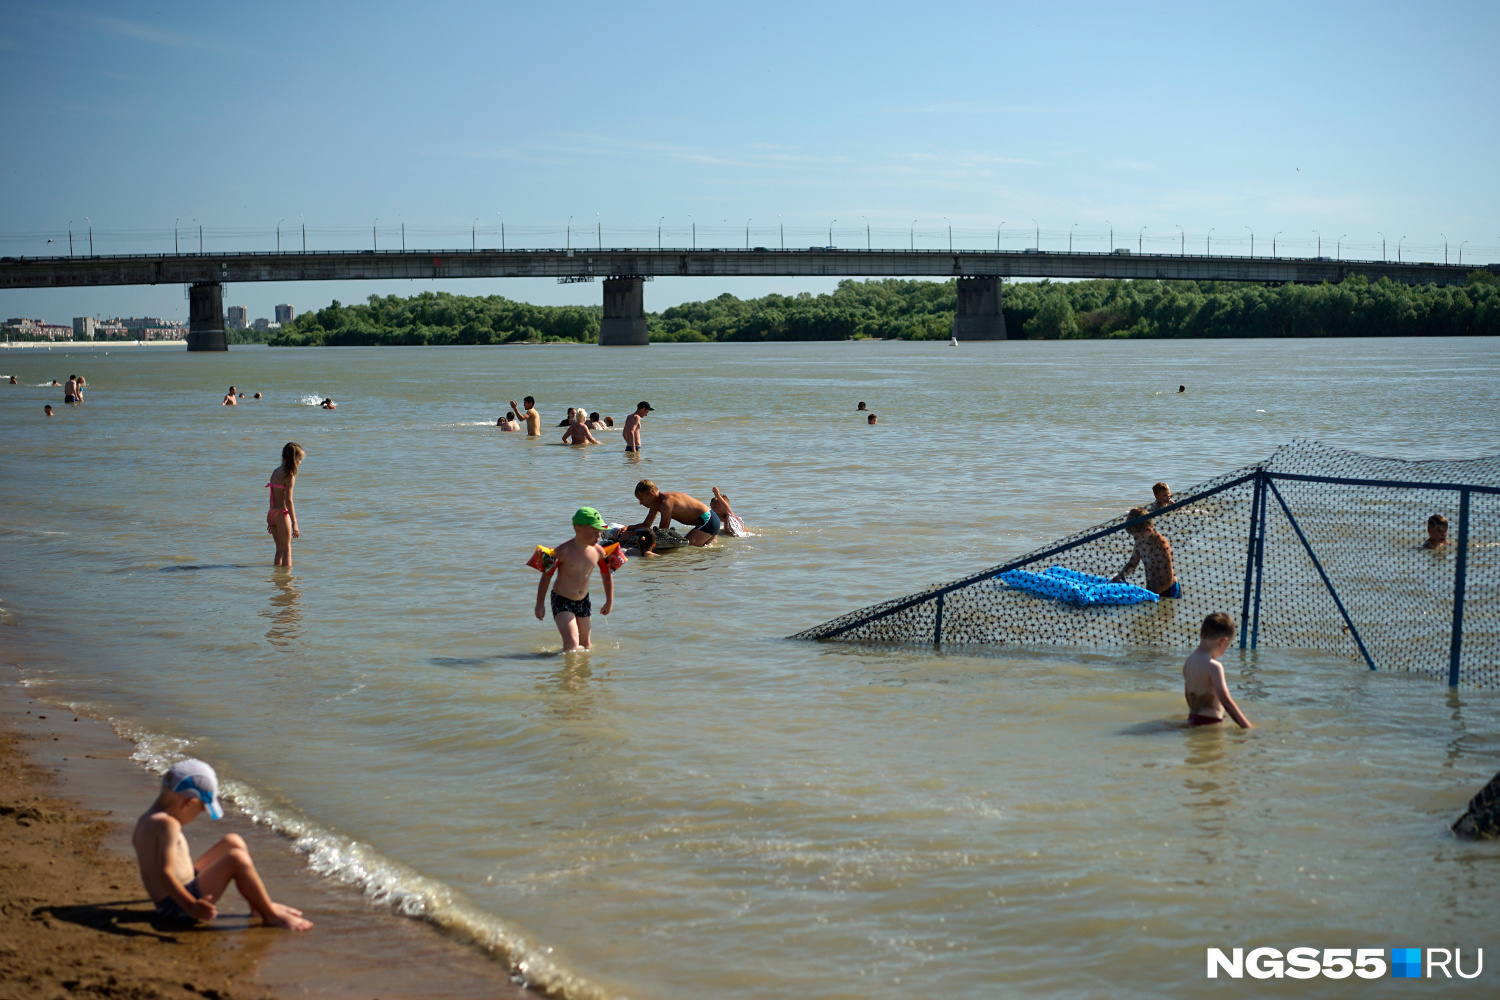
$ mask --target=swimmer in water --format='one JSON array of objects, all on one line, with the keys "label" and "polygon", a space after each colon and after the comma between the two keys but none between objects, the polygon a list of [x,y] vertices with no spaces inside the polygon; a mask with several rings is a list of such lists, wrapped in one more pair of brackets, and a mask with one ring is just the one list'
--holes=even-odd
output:
[{"label": "swimmer in water", "polygon": [[667,528],[674,519],[690,528],[686,538],[693,547],[707,547],[722,530],[722,522],[717,514],[707,505],[684,493],[678,492],[663,492],[650,480],[642,480],[637,485],[634,492],[637,501],[649,511],[647,518],[639,524],[628,527],[643,530],[649,528],[659,515],[662,527]]},{"label": "swimmer in water", "polygon": [[539,413],[535,408],[535,399],[531,396],[526,396],[523,401],[525,406],[520,408],[513,400],[509,401],[512,409],[526,425],[528,438],[540,436],[541,419]]},{"label": "swimmer in water", "polygon": [[1155,499],[1152,506],[1153,511],[1172,504],[1172,493],[1169,486],[1164,482],[1156,482],[1152,488]]},{"label": "swimmer in water", "polygon": [[44,412],[45,416],[49,418],[53,416],[53,408],[49,403],[44,406]]},{"label": "swimmer in water", "polygon": [[606,416],[602,419],[606,428],[612,428],[616,425],[612,416]]},{"label": "swimmer in water", "polygon": [[508,411],[503,417],[497,420],[497,425],[502,431],[509,432],[514,432],[519,430],[519,425],[516,421],[514,411]]},{"label": "swimmer in water", "polygon": [[[1160,597],[1177,598],[1181,597],[1181,589],[1174,572],[1172,548],[1170,542],[1155,529],[1150,520],[1146,519],[1124,529],[1134,540],[1133,550],[1126,564],[1111,582],[1123,583],[1139,564],[1145,563],[1145,587]],[[1137,507],[1130,510],[1127,516],[1132,519],[1145,517],[1149,512],[1144,508]]]},{"label": "swimmer in water", "polygon": [[722,534],[732,537],[748,535],[748,529],[742,520],[732,510],[728,496],[722,493],[718,487],[713,487],[713,497],[710,502],[710,508],[720,519],[723,525]]},{"label": "swimmer in water", "polygon": [[253,399],[262,399],[262,393],[258,391],[254,393]]},{"label": "swimmer in water", "polygon": [[588,430],[602,430],[607,427],[597,411],[589,414],[587,425]]},{"label": "swimmer in water", "polygon": [[270,504],[267,515],[267,532],[272,535],[276,550],[274,565],[291,568],[290,539],[300,537],[293,500],[294,481],[301,462],[305,456],[304,448],[294,442],[288,442],[283,448],[281,465],[273,471],[266,486],[270,491]]},{"label": "swimmer in water", "polygon": [[234,406],[239,404],[234,393],[232,392],[225,396],[221,404],[225,406]]},{"label": "swimmer in water", "polygon": [[585,411],[579,410],[574,410],[571,424],[561,437],[564,442],[571,445],[599,444],[600,443],[588,429]]},{"label": "swimmer in water", "polygon": [[875,413],[870,413],[867,419],[867,425],[876,425],[878,422],[878,417]]},{"label": "swimmer in water", "polygon": [[1194,727],[1222,723],[1226,712],[1243,729],[1253,728],[1228,691],[1223,665],[1219,660],[1235,637],[1235,625],[1230,616],[1222,612],[1215,612],[1205,618],[1200,630],[1200,644],[1187,658],[1183,667],[1184,691],[1189,713],[1188,724]]},{"label": "swimmer in water", "polygon": [[656,532],[650,528],[634,533],[633,537],[634,545],[630,548],[624,550],[626,556],[637,558],[657,558],[661,556],[654,550],[657,540]]},{"label": "swimmer in water", "polygon": [[860,401],[857,405],[857,411],[867,411],[867,407],[866,402]]},{"label": "swimmer in water", "polygon": [[562,640],[564,652],[591,648],[590,636],[592,611],[589,596],[589,584],[595,566],[600,568],[605,599],[599,613],[607,616],[613,608],[613,575],[603,560],[606,553],[598,541],[606,524],[596,509],[583,506],[573,516],[574,537],[554,549],[554,565],[542,573],[538,588],[534,613],[538,621],[545,618],[545,599],[549,582],[556,578],[551,595],[551,613]]},{"label": "swimmer in water", "polygon": [[558,427],[568,427],[574,422],[574,418],[577,411],[575,407],[569,407],[567,410],[567,415],[565,419],[559,422]]},{"label": "swimmer in water", "polygon": [[1185,385],[1179,385],[1178,393],[1185,393],[1186,389]]},{"label": "swimmer in water", "polygon": [[626,452],[639,453],[642,447],[641,438],[641,426],[643,418],[655,409],[647,402],[642,400],[631,415],[626,418],[622,432]]},{"label": "swimmer in water", "polygon": [[1431,550],[1442,548],[1448,546],[1448,520],[1444,515],[1435,514],[1428,518],[1427,525],[1428,537],[1421,546],[1422,549]]},{"label": "swimmer in water", "polygon": [[337,408],[337,404],[330,398],[327,398],[320,404],[320,408],[327,410],[334,410]]},{"label": "swimmer in water", "polygon": [[70,375],[65,387],[64,402],[70,404],[78,402],[76,376]]},{"label": "swimmer in water", "polygon": [[16,376],[12,375],[9,378],[9,384],[14,385],[18,384]]}]

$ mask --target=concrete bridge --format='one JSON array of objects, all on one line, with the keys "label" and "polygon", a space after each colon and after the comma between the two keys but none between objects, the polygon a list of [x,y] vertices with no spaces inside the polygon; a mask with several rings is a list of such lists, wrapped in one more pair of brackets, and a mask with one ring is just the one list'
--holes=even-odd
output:
[{"label": "concrete bridge", "polygon": [[1384,277],[1407,284],[1463,284],[1474,267],[1429,263],[1234,256],[1032,251],[863,250],[814,247],[806,249],[602,249],[359,251],[0,258],[0,289],[172,283],[191,285],[189,350],[225,350],[222,284],[238,282],[541,277],[604,281],[600,346],[648,344],[642,282],[656,276],[730,277],[752,276],[959,278],[954,333],[959,339],[1007,339],[1001,306],[1003,278],[1106,278],[1240,281],[1276,284],[1336,282],[1356,273],[1373,281]]}]

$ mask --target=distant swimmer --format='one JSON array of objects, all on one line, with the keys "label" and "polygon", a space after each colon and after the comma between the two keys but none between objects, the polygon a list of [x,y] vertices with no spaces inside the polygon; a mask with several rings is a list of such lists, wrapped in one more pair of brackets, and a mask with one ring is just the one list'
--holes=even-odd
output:
[{"label": "distant swimmer", "polygon": [[548,583],[555,579],[551,595],[551,612],[562,640],[564,652],[591,648],[591,605],[589,595],[589,584],[595,566],[600,568],[605,599],[599,613],[607,616],[613,608],[613,574],[603,561],[608,553],[597,543],[606,524],[597,509],[582,506],[573,517],[574,537],[555,548],[551,554],[554,561],[543,571],[538,587],[534,613],[538,620],[545,620],[545,601]]},{"label": "distant swimmer", "polygon": [[569,427],[573,422],[577,410],[574,406],[567,409],[567,416],[556,426],[563,427]]},{"label": "distant swimmer", "polygon": [[[1124,529],[1134,540],[1133,550],[1126,564],[1111,582],[1122,583],[1133,573],[1138,564],[1145,563],[1145,587],[1161,597],[1176,598],[1181,597],[1181,589],[1174,572],[1172,548],[1169,541],[1157,531],[1149,518]],[[1127,516],[1132,519],[1144,517],[1150,512],[1144,508],[1137,507],[1130,510]]]},{"label": "distant swimmer", "polygon": [[1195,727],[1222,723],[1226,712],[1243,729],[1253,728],[1228,691],[1224,668],[1220,660],[1235,636],[1235,625],[1230,616],[1222,612],[1214,612],[1205,618],[1201,627],[1199,645],[1187,658],[1183,667],[1184,691],[1189,713],[1188,724]]},{"label": "distant swimmer", "polygon": [[1434,514],[1427,520],[1427,528],[1428,536],[1420,548],[1430,550],[1442,548],[1448,546],[1448,520],[1444,515]]},{"label": "distant swimmer", "polygon": [[733,512],[730,503],[730,498],[717,487],[713,487],[713,497],[710,502],[710,508],[720,519],[723,525],[722,534],[733,537],[748,535],[748,530],[742,519]]},{"label": "distant swimmer", "polygon": [[867,412],[867,407],[866,402],[860,401],[857,405],[857,411],[862,412]]},{"label": "distant swimmer", "polygon": [[62,384],[58,380],[54,379],[49,383],[53,386],[59,386]]},{"label": "distant swimmer", "polygon": [[337,408],[337,404],[330,398],[325,398],[320,405],[320,408],[327,410],[334,410]]},{"label": "distant swimmer", "polygon": [[1178,393],[1185,393],[1186,389],[1185,385],[1179,385]]},{"label": "distant swimmer", "polygon": [[634,492],[637,501],[650,512],[641,524],[629,526],[633,529],[647,529],[660,515],[662,527],[667,527],[675,520],[689,527],[686,539],[693,547],[707,547],[723,529],[721,519],[709,506],[682,492],[663,492],[650,480],[642,480],[637,485]]},{"label": "distant swimmer", "polygon": [[53,409],[50,403],[49,404],[44,405],[44,412],[45,416],[49,418],[53,416]]},{"label": "distant swimmer", "polygon": [[64,402],[69,404],[78,402],[76,376],[70,375],[65,387]]},{"label": "distant swimmer", "polygon": [[15,375],[11,375],[9,378],[9,384],[13,385],[17,385],[18,383],[17,379]]},{"label": "distant swimmer", "polygon": [[225,406],[234,406],[239,404],[234,393],[231,392],[225,396],[221,404]]},{"label": "distant swimmer", "polygon": [[876,425],[878,422],[878,417],[875,413],[870,413],[867,419],[867,425]]},{"label": "distant swimmer", "polygon": [[517,406],[514,400],[509,401],[512,411],[519,415],[526,425],[528,437],[540,437],[541,418],[535,407],[535,398],[527,395],[524,399],[525,407]]},{"label": "distant swimmer", "polygon": [[497,425],[502,431],[509,432],[514,432],[519,430],[519,425],[515,418],[515,411],[508,411],[502,418],[497,419]]},{"label": "distant swimmer", "polygon": [[1172,503],[1172,493],[1169,486],[1164,482],[1156,482],[1152,488],[1155,499],[1152,508],[1153,510],[1168,506]]},{"label": "distant swimmer", "polygon": [[625,420],[622,434],[625,442],[625,452],[638,452],[642,449],[641,436],[641,427],[643,418],[655,409],[648,402],[642,401],[637,404],[635,411]]},{"label": "distant swimmer", "polygon": [[262,393],[258,391],[253,394],[253,399],[262,399]]},{"label": "distant swimmer", "polygon": [[274,565],[291,567],[290,544],[291,539],[300,537],[293,500],[294,482],[301,462],[305,456],[305,450],[295,442],[287,442],[282,451],[282,463],[272,473],[266,486],[270,492],[270,503],[267,515],[267,531],[272,535],[276,550]]},{"label": "distant swimmer", "polygon": [[596,411],[589,414],[587,425],[588,430],[602,430],[606,428],[606,425],[601,418],[600,414]]},{"label": "distant swimmer", "polygon": [[586,415],[583,411],[577,410],[574,414],[572,423],[561,437],[563,441],[571,445],[599,444],[600,443],[588,429]]},{"label": "distant swimmer", "polygon": [[605,416],[603,419],[606,428],[611,428],[615,427],[615,422],[612,416]]}]

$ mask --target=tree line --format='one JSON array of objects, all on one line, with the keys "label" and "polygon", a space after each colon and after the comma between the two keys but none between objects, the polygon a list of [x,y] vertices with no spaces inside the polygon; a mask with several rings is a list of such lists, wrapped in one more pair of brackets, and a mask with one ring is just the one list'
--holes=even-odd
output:
[{"label": "tree line", "polygon": [[[1500,335],[1500,277],[1489,271],[1474,271],[1464,286],[1407,285],[1352,276],[1337,284],[1273,285],[1202,281],[1116,280],[1006,283],[1002,299],[1008,335],[1014,339],[1175,338]],[[832,294],[778,294],[743,300],[727,292],[711,300],[686,303],[646,315],[651,338],[655,342],[735,342],[879,339],[944,340],[951,334],[956,300],[954,281],[843,280]],[[335,300],[326,308],[305,313],[267,338],[271,346],[349,346],[597,342],[603,309],[596,306],[535,306],[497,296],[463,296],[442,292],[425,292],[408,298],[371,296],[364,305],[346,305]]]}]

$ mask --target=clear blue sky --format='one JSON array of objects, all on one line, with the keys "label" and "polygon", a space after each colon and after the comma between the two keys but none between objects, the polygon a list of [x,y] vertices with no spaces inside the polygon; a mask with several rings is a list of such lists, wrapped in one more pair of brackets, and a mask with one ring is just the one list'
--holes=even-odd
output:
[{"label": "clear blue sky", "polygon": [[[574,244],[637,245],[687,245],[695,221],[700,245],[743,245],[748,218],[752,245],[800,244],[840,244],[890,246],[919,245],[976,247],[1001,246],[1063,248],[1106,249],[1111,221],[1116,245],[1202,249],[1211,229],[1215,252],[1270,251],[1311,255],[1320,230],[1325,255],[1342,235],[1345,256],[1379,257],[1382,231],[1391,256],[1442,260],[1445,233],[1451,259],[1500,261],[1499,5],[1491,3],[1211,4],[745,4],[68,3],[27,6],[11,0],[0,23],[0,75],[6,148],[0,192],[0,254],[64,253],[71,218],[75,252],[85,252],[90,221],[97,253],[172,252],[174,223],[183,249],[211,249],[269,249],[299,247],[305,218],[310,249],[368,248],[377,216],[380,246],[416,246],[447,247],[498,246],[503,219],[509,246],[561,245],[571,215]],[[225,300],[265,317],[277,301],[308,307],[434,288],[551,303],[598,301],[600,286],[501,281],[229,285]],[[0,291],[0,317],[147,314],[186,319],[182,287]],[[647,308],[716,295],[828,289],[809,279],[677,280],[647,285]]]}]

